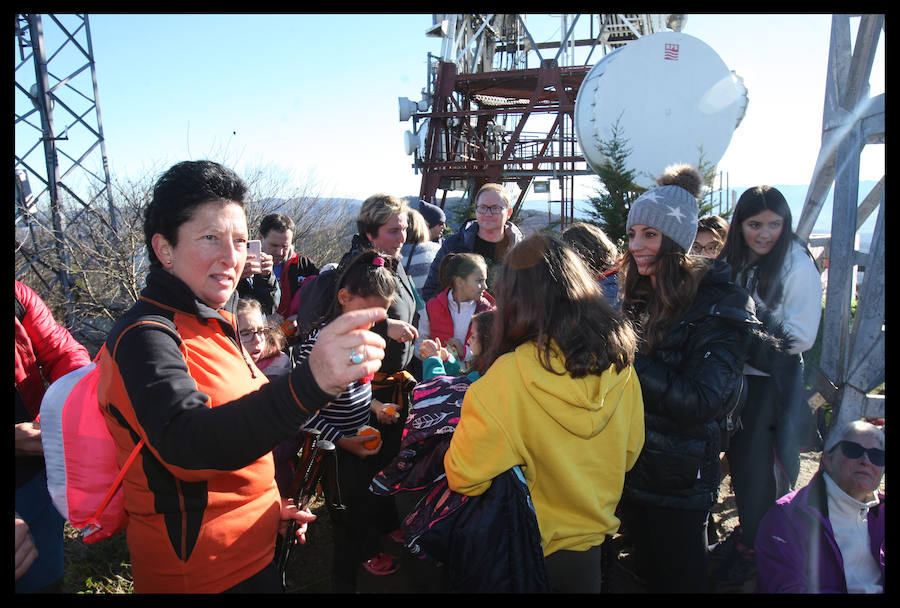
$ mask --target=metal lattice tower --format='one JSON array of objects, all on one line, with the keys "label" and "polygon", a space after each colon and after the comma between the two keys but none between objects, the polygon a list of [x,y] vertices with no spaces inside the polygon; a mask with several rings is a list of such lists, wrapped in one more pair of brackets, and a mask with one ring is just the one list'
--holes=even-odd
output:
[{"label": "metal lattice tower", "polygon": [[[441,57],[429,56],[428,80],[419,102],[400,98],[400,121],[413,120],[413,130],[406,133],[406,151],[415,157],[414,169],[422,174],[420,197],[443,207],[448,191],[465,191],[470,199],[485,182],[514,183],[520,192],[513,206],[517,213],[528,191],[539,184],[549,191],[549,180],[559,180],[561,224],[574,221],[574,177],[594,175],[584,160],[574,134],[574,103],[581,84],[593,64],[611,51],[643,36],[668,28],[681,30],[683,15],[613,14],[558,14],[559,27],[549,36],[539,37],[522,14],[437,14],[427,35],[443,38]],[[444,191],[438,201],[437,189]]]},{"label": "metal lattice tower", "polygon": [[46,299],[50,292],[58,289],[65,305],[66,325],[71,325],[70,294],[74,281],[73,271],[69,266],[67,239],[72,238],[70,230],[94,206],[108,205],[107,220],[111,233],[115,234],[116,223],[97,92],[97,83],[88,16],[77,14],[51,15],[16,14],[15,150],[15,175],[16,279],[27,275],[29,285]]},{"label": "metal lattice tower", "polygon": [[[879,39],[884,29],[884,14],[861,15],[855,43],[851,46],[851,15],[833,15],[823,117],[822,145],[796,233],[803,239],[808,239],[833,183],[834,189],[830,239],[810,239],[810,246],[824,246],[819,268],[828,267],[825,310],[822,323],[822,352],[820,365],[811,376],[814,387],[833,407],[832,424],[864,417],[884,418],[884,395],[867,394],[885,381],[884,334],[884,239],[885,183],[884,176],[858,205],[860,157],[865,145],[885,143],[885,94],[869,97],[869,80]],[[855,250],[858,230],[877,208],[878,212],[868,254]],[[864,279],[853,294],[853,276],[857,268],[864,271]],[[851,303],[855,294],[857,298],[855,318],[850,319]]]}]

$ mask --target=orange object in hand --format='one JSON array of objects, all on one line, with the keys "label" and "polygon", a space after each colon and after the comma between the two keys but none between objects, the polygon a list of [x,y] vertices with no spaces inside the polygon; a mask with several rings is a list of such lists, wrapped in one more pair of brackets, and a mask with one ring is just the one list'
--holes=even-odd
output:
[{"label": "orange object in hand", "polygon": [[285,336],[290,337],[295,333],[297,329],[297,324],[293,321],[286,321],[281,325],[281,329]]},{"label": "orange object in hand", "polygon": [[379,431],[373,427],[366,425],[359,428],[357,435],[372,435],[373,439],[365,442],[363,446],[368,449],[374,449],[378,447],[381,440]]},{"label": "orange object in hand", "polygon": [[383,410],[385,414],[396,417],[399,416],[399,415],[396,410],[393,406],[388,406]]}]

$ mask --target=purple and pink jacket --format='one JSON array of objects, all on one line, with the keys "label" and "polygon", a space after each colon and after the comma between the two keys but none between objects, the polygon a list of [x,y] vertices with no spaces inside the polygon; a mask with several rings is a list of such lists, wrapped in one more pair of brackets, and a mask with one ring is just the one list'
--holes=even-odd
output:
[{"label": "purple and pink jacket", "polygon": [[[757,564],[757,593],[847,593],[843,559],[828,517],[826,489],[823,474],[820,470],[813,477],[808,485],[782,497],[771,507],[761,522],[756,536],[755,549]],[[884,583],[885,555],[885,495],[878,494],[879,504],[869,510],[867,520],[872,554],[880,565]]]}]

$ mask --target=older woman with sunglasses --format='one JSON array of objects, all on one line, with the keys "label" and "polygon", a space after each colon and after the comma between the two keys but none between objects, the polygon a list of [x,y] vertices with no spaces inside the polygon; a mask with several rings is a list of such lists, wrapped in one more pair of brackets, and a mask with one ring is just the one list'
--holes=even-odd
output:
[{"label": "older woman with sunglasses", "polygon": [[761,522],[756,537],[755,547],[758,571],[757,591],[769,593],[880,593],[885,590],[885,495],[877,492],[884,473],[884,432],[869,422],[859,420],[841,426],[829,434],[818,471],[806,486],[781,498],[769,510]]}]

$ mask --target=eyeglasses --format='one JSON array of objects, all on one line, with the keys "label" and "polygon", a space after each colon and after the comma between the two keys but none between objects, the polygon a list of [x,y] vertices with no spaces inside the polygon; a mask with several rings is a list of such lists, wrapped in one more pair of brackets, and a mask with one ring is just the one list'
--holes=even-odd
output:
[{"label": "eyeglasses", "polygon": [[875,448],[865,448],[861,445],[855,442],[844,440],[838,443],[838,444],[844,456],[851,459],[859,459],[865,452],[870,462],[874,465],[880,467],[884,466],[885,462],[885,453],[883,449]]},{"label": "eyeglasses", "polygon": [[255,329],[249,329],[241,330],[239,333],[240,340],[245,343],[251,342],[255,339],[259,338],[264,340],[269,330],[268,328],[259,328]]},{"label": "eyeglasses", "polygon": [[501,215],[506,211],[506,207],[496,206],[488,206],[480,205],[476,207],[476,212],[480,214],[487,215]]},{"label": "eyeglasses", "polygon": [[720,249],[720,245],[716,243],[712,243],[708,245],[704,246],[699,243],[694,243],[691,248],[691,253],[697,255],[702,255],[705,253],[709,255],[716,255]]}]

